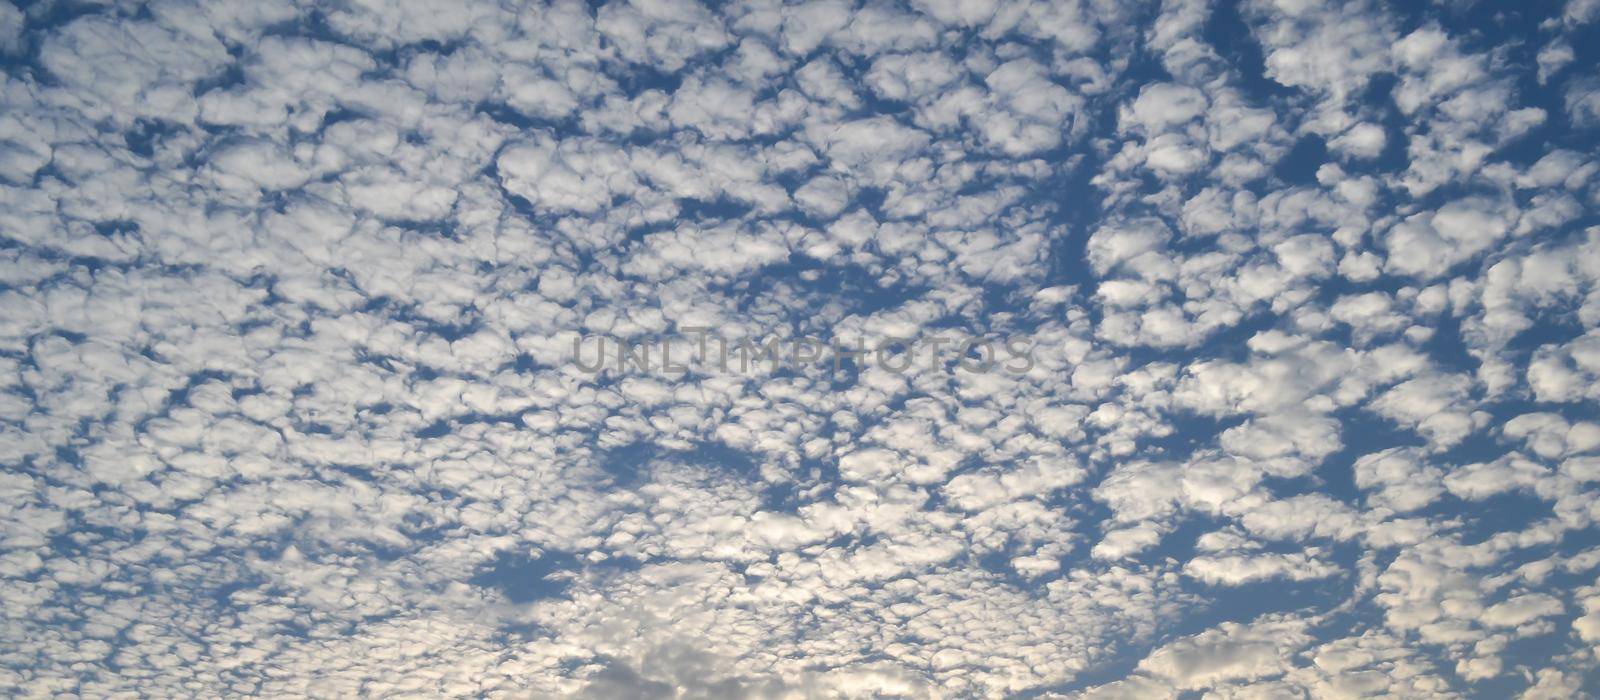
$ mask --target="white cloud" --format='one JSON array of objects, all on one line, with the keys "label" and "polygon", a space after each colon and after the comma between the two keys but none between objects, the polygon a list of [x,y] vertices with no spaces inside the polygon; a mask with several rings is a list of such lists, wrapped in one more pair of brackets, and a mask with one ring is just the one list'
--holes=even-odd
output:
[{"label": "white cloud", "polygon": [[1374,491],[1367,498],[1369,505],[1386,508],[1401,513],[1412,511],[1428,506],[1445,491],[1440,482],[1442,475],[1441,470],[1427,463],[1425,456],[1413,449],[1393,448],[1358,458],[1354,464],[1356,485],[1360,488]]},{"label": "white cloud", "polygon": [[1247,625],[1227,623],[1193,636],[1184,638],[1155,650],[1140,663],[1140,669],[1166,679],[1180,689],[1208,688],[1220,682],[1238,679],[1252,680],[1277,676],[1286,669],[1286,654],[1308,640],[1303,624],[1290,620],[1262,620]]},{"label": "white cloud", "polygon": [[1342,570],[1338,567],[1301,553],[1284,554],[1233,554],[1200,556],[1192,559],[1184,565],[1184,574],[1208,584],[1234,586],[1249,583],[1279,579],[1295,582],[1322,579],[1337,575]]},{"label": "white cloud", "polygon": [[1385,241],[1388,257],[1387,268],[1402,273],[1430,279],[1446,274],[1455,264],[1468,260],[1489,248],[1508,233],[1516,215],[1515,207],[1483,198],[1469,198],[1448,203],[1430,215],[1416,214],[1397,224],[1389,231]]},{"label": "white cloud", "polygon": [[1387,142],[1387,135],[1381,126],[1369,123],[1361,123],[1352,127],[1331,141],[1328,145],[1340,153],[1349,157],[1369,159],[1379,156],[1383,151]]}]

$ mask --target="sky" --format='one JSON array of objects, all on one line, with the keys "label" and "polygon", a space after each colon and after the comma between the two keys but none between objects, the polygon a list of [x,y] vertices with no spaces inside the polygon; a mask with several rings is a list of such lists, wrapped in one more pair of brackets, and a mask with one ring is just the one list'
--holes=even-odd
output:
[{"label": "sky", "polygon": [[[0,693],[10,697],[977,698],[1585,698],[1600,690],[1600,0],[1496,2],[993,0],[618,0],[540,4],[416,0],[0,2]],[[771,343],[771,362],[721,363],[717,348]]]}]

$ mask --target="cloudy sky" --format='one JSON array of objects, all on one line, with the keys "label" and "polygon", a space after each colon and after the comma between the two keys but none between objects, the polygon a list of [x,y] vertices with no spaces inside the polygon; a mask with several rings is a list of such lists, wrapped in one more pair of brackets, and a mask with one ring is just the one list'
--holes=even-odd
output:
[{"label": "cloudy sky", "polygon": [[[1580,698],[1600,691],[1600,1],[1379,3],[1302,0],[820,0],[439,3],[432,0],[36,2],[0,5],[0,695],[41,697],[974,698]],[[1011,339],[1029,348],[1024,371],[967,366],[985,352],[929,352],[904,369],[858,359],[735,365],[580,367],[579,341],[691,346],[695,327],[728,341]]]}]

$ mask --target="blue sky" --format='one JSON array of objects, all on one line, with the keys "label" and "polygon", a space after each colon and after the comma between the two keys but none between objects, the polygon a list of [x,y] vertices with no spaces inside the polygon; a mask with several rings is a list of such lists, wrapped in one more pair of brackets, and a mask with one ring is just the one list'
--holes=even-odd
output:
[{"label": "blue sky", "polygon": [[[0,2],[0,693],[15,697],[1064,698],[1574,698],[1600,695],[1600,414],[1600,35],[1600,3],[1042,2],[1031,0],[457,3],[405,0],[186,2]],[[685,370],[577,367],[575,339],[689,346],[694,327],[731,340],[913,341],[925,353],[904,373],[868,361],[726,368],[697,357]],[[1023,338],[1034,360],[1026,371],[969,372],[930,339]]]}]

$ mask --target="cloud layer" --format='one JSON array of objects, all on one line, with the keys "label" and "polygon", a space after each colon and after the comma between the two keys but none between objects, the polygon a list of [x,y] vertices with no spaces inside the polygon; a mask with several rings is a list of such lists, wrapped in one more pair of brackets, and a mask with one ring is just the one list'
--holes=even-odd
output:
[{"label": "cloud layer", "polygon": [[[0,4],[0,636],[0,691],[18,697],[410,696],[651,698],[1058,697],[1582,697],[1600,687],[1600,498],[1600,82],[1600,4],[1393,8],[1374,2],[839,1],[442,3],[402,0],[313,3]],[[574,337],[653,340],[698,327],[735,339],[830,337],[860,340],[982,334],[1032,339],[1031,370],[980,373],[922,362],[901,373],[879,365],[585,372],[572,361]]]}]

